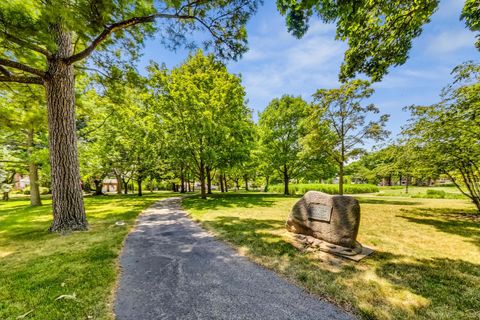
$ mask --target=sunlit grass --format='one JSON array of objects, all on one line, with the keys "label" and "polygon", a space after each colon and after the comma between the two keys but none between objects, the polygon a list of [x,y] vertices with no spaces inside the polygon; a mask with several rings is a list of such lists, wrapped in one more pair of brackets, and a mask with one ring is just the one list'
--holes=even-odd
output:
[{"label": "sunlit grass", "polygon": [[[17,198],[7,202],[0,202],[0,319],[14,319],[29,312],[25,319],[111,319],[111,300],[117,274],[117,260],[124,237],[132,226],[137,215],[145,208],[160,198],[171,196],[170,193],[147,194],[143,198],[132,195],[91,197],[85,198],[86,209],[90,228],[88,232],[76,232],[65,235],[51,234],[47,230],[51,222],[51,200],[45,198],[43,207],[30,207],[27,198]],[[60,295],[69,295],[68,297],[56,300]],[[124,221],[124,225],[116,225],[116,221]]]},{"label": "sunlit grass", "polygon": [[192,216],[223,239],[231,243],[256,262],[276,271],[291,281],[367,319],[480,319],[480,217],[466,200],[434,199],[415,199],[392,197],[357,196],[361,202],[362,216],[358,240],[363,244],[376,250],[372,256],[357,263],[349,263],[339,266],[313,253],[301,253],[293,246],[284,225],[291,208],[298,198],[267,194],[237,194],[231,193],[226,195],[216,194],[206,202],[196,198],[185,198],[184,206]]}]

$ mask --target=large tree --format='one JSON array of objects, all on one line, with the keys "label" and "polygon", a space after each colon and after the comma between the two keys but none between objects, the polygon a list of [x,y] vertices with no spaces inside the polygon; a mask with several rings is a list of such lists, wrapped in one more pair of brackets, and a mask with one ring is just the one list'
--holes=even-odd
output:
[{"label": "large tree", "polygon": [[442,101],[430,106],[411,106],[412,118],[404,133],[409,139],[409,143],[418,146],[421,156],[418,161],[422,161],[422,166],[436,170],[440,174],[446,174],[462,193],[471,199],[480,212],[480,80],[480,66],[472,63],[466,63],[454,69],[455,81],[442,92]]},{"label": "large tree", "polygon": [[[437,9],[439,0],[346,0],[339,1],[328,0],[277,0],[277,7],[281,14],[285,15],[288,30],[298,37],[303,36],[308,30],[310,18],[314,15],[318,16],[323,22],[336,24],[336,39],[347,41],[348,46],[340,72],[340,79],[345,80],[355,77],[359,73],[367,74],[374,81],[379,81],[388,71],[388,67],[402,65],[407,61],[412,44],[412,40],[421,34],[423,26],[430,21],[430,17]],[[480,7],[477,0],[466,0],[460,17],[465,20],[467,27],[474,31],[480,31]],[[480,50],[480,39],[476,44]]]},{"label": "large tree", "polygon": [[50,159],[52,168],[53,222],[50,231],[85,230],[88,226],[83,203],[75,127],[75,72],[74,65],[91,56],[94,51],[111,49],[126,48],[135,58],[136,50],[147,36],[158,32],[163,43],[170,47],[175,47],[181,44],[191,44],[186,35],[191,31],[202,30],[208,32],[213,37],[204,44],[215,47],[221,57],[236,58],[246,50],[245,22],[256,9],[258,0],[169,1],[135,0],[118,1],[102,0],[54,0],[46,1],[24,0],[20,1],[5,1],[0,4],[0,81],[36,84],[45,86],[48,114]]},{"label": "large tree", "polygon": [[225,65],[215,59],[213,55],[205,55],[199,51],[190,56],[184,64],[170,71],[155,65],[151,65],[151,83],[154,94],[152,102],[158,110],[158,127],[165,130],[167,148],[174,150],[170,155],[180,157],[173,160],[181,166],[189,165],[195,167],[200,182],[202,198],[206,197],[207,191],[206,184],[207,180],[211,181],[211,171],[216,168],[219,164],[226,165],[223,160],[228,159],[230,166],[241,160],[242,153],[249,154],[243,149],[249,146],[253,125],[251,119],[251,112],[245,105],[245,92],[239,77],[229,73]]},{"label": "large tree", "polygon": [[314,95],[315,101],[314,110],[311,114],[312,120],[312,125],[325,123],[330,129],[327,133],[321,125],[317,126],[322,129],[321,134],[314,130],[310,131],[309,144],[313,144],[312,148],[318,148],[320,152],[324,152],[330,156],[332,160],[338,164],[339,172],[339,193],[343,195],[344,173],[345,162],[358,155],[363,151],[360,147],[368,140],[376,141],[385,138],[388,133],[384,128],[389,116],[387,115],[382,115],[377,119],[373,119],[367,122],[367,118],[379,113],[378,108],[373,104],[364,104],[364,100],[371,96],[374,90],[370,88],[368,82],[360,80],[354,80],[334,89],[320,89]]},{"label": "large tree", "polygon": [[280,98],[272,100],[259,117],[258,128],[261,147],[261,158],[269,167],[281,174],[284,185],[284,194],[289,195],[289,181],[303,173],[307,165],[302,155],[302,146],[301,141],[305,134],[303,123],[308,113],[308,104],[300,97],[285,95]]}]

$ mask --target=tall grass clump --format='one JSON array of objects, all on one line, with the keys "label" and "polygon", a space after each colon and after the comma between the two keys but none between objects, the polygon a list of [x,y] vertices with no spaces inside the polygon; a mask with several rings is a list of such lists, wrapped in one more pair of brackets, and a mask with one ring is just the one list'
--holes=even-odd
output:
[{"label": "tall grass clump", "polygon": [[[290,184],[289,187],[289,193],[293,195],[296,194],[303,194],[309,191],[318,191],[323,192],[329,194],[338,194],[339,190],[338,185],[334,184]],[[344,186],[344,193],[349,194],[372,193],[379,192],[378,186],[370,184],[348,184]],[[279,193],[283,193],[284,189],[284,184],[277,184],[269,187],[269,192]]]}]

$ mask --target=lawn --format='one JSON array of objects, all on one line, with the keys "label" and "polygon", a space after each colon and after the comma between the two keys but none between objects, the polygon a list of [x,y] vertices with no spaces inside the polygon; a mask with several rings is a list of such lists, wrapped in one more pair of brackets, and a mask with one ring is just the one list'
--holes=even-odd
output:
[{"label": "lawn", "polygon": [[292,246],[291,240],[284,228],[285,221],[293,204],[297,201],[299,197],[288,197],[272,194],[246,193],[231,193],[226,195],[215,194],[206,201],[195,197],[185,198],[183,204],[190,214],[208,229],[238,248],[239,252],[248,256],[256,262],[277,272],[289,280],[304,287],[307,291],[321,296],[366,319],[480,319],[480,217],[466,200],[444,199],[417,199],[368,195],[357,196],[361,203],[362,217],[358,241],[376,250],[374,254],[358,263],[349,263],[339,266],[326,260],[322,261],[313,253],[302,253]]},{"label": "lawn", "polygon": [[145,208],[158,199],[173,195],[170,193],[154,193],[139,197],[133,195],[89,197],[85,198],[86,210],[90,225],[90,230],[86,232],[76,232],[65,235],[51,234],[47,230],[51,222],[51,201],[45,198],[43,207],[30,207],[27,198],[13,199],[7,202],[0,201],[0,319],[30,319],[113,319],[111,311],[112,295],[117,277],[117,259],[124,239],[129,229],[133,226],[135,218]]}]

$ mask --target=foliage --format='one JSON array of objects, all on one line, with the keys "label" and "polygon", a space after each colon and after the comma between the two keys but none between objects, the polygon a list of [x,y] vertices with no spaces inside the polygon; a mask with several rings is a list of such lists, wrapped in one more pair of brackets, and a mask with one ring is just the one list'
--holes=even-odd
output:
[{"label": "foliage", "polygon": [[411,106],[412,118],[409,125],[404,132],[410,144],[420,146],[418,151],[423,162],[422,166],[427,166],[437,171],[448,176],[464,195],[471,199],[480,211],[480,145],[479,141],[480,133],[480,81],[480,67],[472,63],[465,63],[454,70],[456,81],[443,90],[441,102],[430,106]]},{"label": "foliage", "polygon": [[315,100],[313,111],[310,116],[310,123],[314,127],[306,138],[306,143],[310,148],[318,153],[324,153],[328,155],[332,161],[338,165],[339,169],[339,193],[343,194],[344,163],[364,152],[360,147],[367,140],[371,140],[378,141],[383,139],[390,133],[383,128],[390,117],[387,115],[382,115],[376,120],[370,120],[367,124],[366,117],[379,113],[379,109],[375,105],[371,104],[363,106],[363,100],[369,98],[373,93],[373,89],[370,88],[368,82],[360,80],[354,80],[348,83],[342,85],[336,89],[321,89],[316,92],[314,96]]},{"label": "foliage", "polygon": [[[330,184],[289,184],[289,194],[294,195],[303,194],[309,191],[318,191],[330,194],[338,194],[339,190],[338,185]],[[345,184],[344,187],[344,193],[348,194],[352,194],[371,193],[379,192],[378,186],[369,184]],[[271,185],[269,189],[270,192],[281,193],[283,192],[283,185]]]},{"label": "foliage", "polygon": [[300,97],[296,97],[285,95],[278,99],[272,100],[259,117],[258,127],[258,131],[260,142],[261,159],[267,166],[276,171],[282,176],[285,187],[284,193],[288,195],[288,183],[290,179],[297,177],[303,173],[309,165],[302,156],[302,149],[301,140],[305,133],[305,129],[302,125],[308,113],[308,104]]}]

